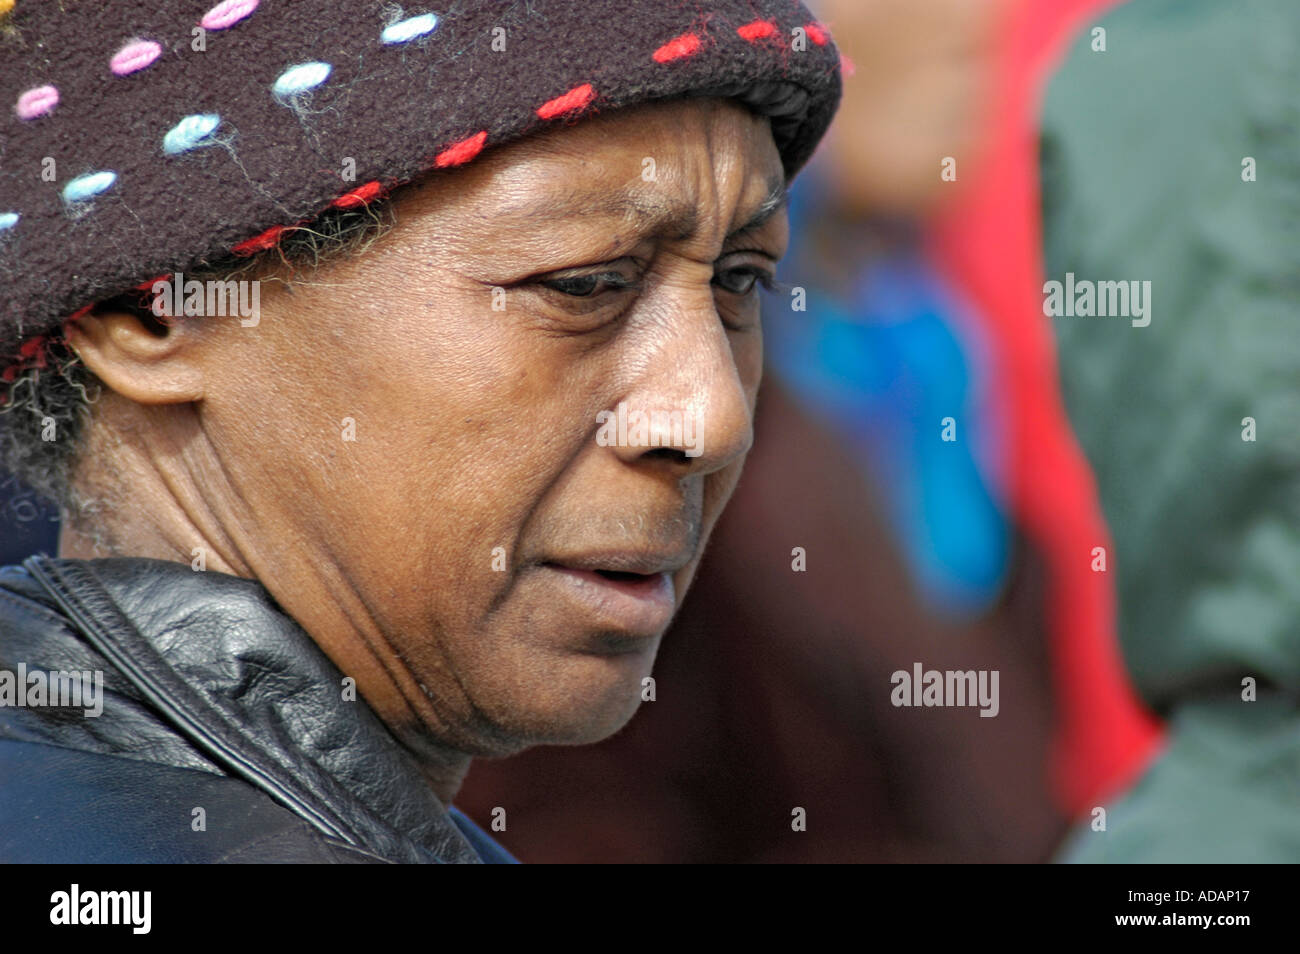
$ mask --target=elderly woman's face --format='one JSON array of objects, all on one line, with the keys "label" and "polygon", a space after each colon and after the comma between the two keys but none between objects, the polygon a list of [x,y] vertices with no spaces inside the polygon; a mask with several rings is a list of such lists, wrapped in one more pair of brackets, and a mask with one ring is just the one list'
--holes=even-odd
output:
[{"label": "elderly woman's face", "polygon": [[617,112],[496,151],[397,200],[395,229],[359,257],[331,266],[294,290],[263,284],[260,325],[248,329],[229,319],[198,333],[186,359],[203,371],[203,399],[191,406],[211,451],[203,510],[233,567],[262,581],[404,737],[428,735],[465,753],[502,754],[531,744],[592,742],[619,729],[636,709],[662,634],[680,603],[748,450],[762,358],[758,292],[787,246],[782,167],[766,121],[729,101],[701,99]]}]

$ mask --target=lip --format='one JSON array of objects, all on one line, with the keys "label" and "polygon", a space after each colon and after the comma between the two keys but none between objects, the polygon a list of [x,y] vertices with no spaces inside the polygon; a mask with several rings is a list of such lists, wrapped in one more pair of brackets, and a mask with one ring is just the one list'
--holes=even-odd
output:
[{"label": "lip", "polygon": [[545,565],[590,571],[608,571],[649,575],[661,573],[674,574],[689,563],[692,553],[688,548],[661,552],[626,550],[592,551],[572,556],[562,555],[547,560]]},{"label": "lip", "polygon": [[676,594],[672,574],[666,569],[647,572],[602,564],[600,570],[641,574],[640,579],[612,579],[592,568],[549,562],[541,565],[541,569],[557,581],[565,599],[583,615],[589,617],[597,627],[605,631],[613,631],[645,639],[656,637],[667,627],[676,608]]}]

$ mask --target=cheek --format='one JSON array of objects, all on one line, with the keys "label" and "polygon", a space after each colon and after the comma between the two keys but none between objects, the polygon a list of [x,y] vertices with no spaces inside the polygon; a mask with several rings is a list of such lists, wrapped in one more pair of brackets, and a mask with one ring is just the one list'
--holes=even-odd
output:
[{"label": "cheek", "polygon": [[[752,422],[757,406],[757,397],[763,374],[763,338],[760,328],[753,331],[733,336],[732,352],[738,378],[744,391]],[[703,530],[707,539],[734,491],[740,477],[747,455],[742,455],[725,467],[706,475],[704,479]]]},{"label": "cheek", "polygon": [[349,390],[324,399],[333,409],[330,418],[356,420],[355,442],[341,444],[332,456],[323,497],[349,515],[347,532],[335,531],[348,571],[383,598],[384,625],[395,633],[464,632],[473,630],[511,578],[521,526],[585,441],[584,416],[573,404],[588,389],[574,380],[560,348],[511,325],[510,315],[492,311],[488,295],[442,292],[433,308],[421,301],[393,308],[350,344],[334,383]]},{"label": "cheek", "polygon": [[751,417],[755,409],[758,389],[761,382],[763,369],[764,344],[761,324],[753,330],[737,336],[739,340],[733,341],[732,350],[738,377],[748,399]]}]

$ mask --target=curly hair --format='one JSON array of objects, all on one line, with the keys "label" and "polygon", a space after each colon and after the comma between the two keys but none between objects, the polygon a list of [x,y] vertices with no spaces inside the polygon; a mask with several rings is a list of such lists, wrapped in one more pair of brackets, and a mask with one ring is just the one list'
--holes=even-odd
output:
[{"label": "curly hair", "polygon": [[[73,473],[92,420],[93,408],[104,386],[61,336],[51,336],[30,352],[7,386],[0,380],[0,465],[30,489],[57,506],[67,520],[77,523],[96,509],[96,502],[74,486]],[[290,283],[308,279],[314,270],[338,258],[360,254],[393,225],[391,196],[362,206],[329,209],[311,222],[285,229],[277,245],[251,256],[227,256],[185,273],[189,278],[224,281],[253,276]],[[134,313],[150,329],[165,334],[165,328],[138,293],[128,293],[97,303],[91,311],[118,310]]]}]

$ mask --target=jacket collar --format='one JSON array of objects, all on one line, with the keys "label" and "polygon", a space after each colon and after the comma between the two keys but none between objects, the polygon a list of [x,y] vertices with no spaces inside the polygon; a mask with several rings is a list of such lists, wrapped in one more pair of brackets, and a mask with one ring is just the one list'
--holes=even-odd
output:
[{"label": "jacket collar", "polygon": [[[186,564],[144,558],[56,559],[41,555],[23,562],[46,604],[65,618],[90,662],[108,663],[106,719],[116,698],[133,721],[154,718],[166,726],[132,726],[126,736],[171,735],[171,743],[122,754],[191,767],[189,760],[246,780],[313,825],[323,836],[395,862],[476,862],[481,860],[431,789],[412,758],[361,699],[345,699],[344,676],[299,625],[282,610],[258,582],[211,571],[195,572]],[[94,731],[99,749],[113,732],[107,725],[83,728],[89,719],[44,728],[66,734]],[[79,747],[71,736],[56,744]],[[65,644],[59,654],[66,658],[74,651]]]}]

